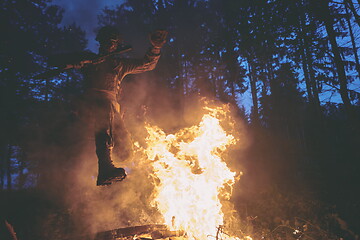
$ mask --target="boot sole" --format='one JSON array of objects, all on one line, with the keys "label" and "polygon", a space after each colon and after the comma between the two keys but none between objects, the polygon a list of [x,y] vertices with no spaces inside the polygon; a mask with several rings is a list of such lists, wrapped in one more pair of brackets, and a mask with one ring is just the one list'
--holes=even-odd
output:
[{"label": "boot sole", "polygon": [[121,176],[109,178],[105,180],[101,181],[97,181],[97,186],[106,186],[111,185],[111,184],[116,182],[120,182],[126,178],[126,175],[122,176]]}]

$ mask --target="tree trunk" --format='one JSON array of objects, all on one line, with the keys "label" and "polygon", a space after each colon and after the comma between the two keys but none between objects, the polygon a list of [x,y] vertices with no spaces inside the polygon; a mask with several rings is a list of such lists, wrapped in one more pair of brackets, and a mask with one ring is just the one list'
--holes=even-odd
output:
[{"label": "tree trunk", "polygon": [[10,190],[12,189],[12,175],[11,177],[12,169],[11,165],[12,149],[10,143],[8,146],[8,154],[6,163],[7,171],[7,189]]},{"label": "tree trunk", "polygon": [[309,75],[309,71],[308,69],[309,67],[307,63],[306,58],[304,43],[304,39],[302,38],[303,39],[299,39],[300,45],[300,53],[302,65],[303,67],[304,77],[306,85],[306,91],[308,96],[308,100],[310,104],[313,104],[314,102],[314,97],[312,93],[311,85]]},{"label": "tree trunk", "polygon": [[354,16],[356,22],[360,27],[360,17],[356,10],[356,9],[352,1],[353,0],[346,0],[343,2],[347,4],[344,4],[349,8]]},{"label": "tree trunk", "polygon": [[259,121],[259,112],[258,101],[256,84],[256,80],[254,75],[253,68],[251,60],[248,59],[248,67],[250,84],[252,99],[253,107],[252,111],[253,119],[252,119],[255,124],[257,124]]},{"label": "tree trunk", "polygon": [[[300,14],[299,20],[300,24],[299,28],[299,32],[300,40],[299,38],[300,54],[303,67],[304,75],[305,80],[308,99],[311,105],[314,105],[314,97],[312,89],[312,86],[310,78],[310,73],[309,69],[311,66],[308,61],[308,52],[309,50],[307,48],[308,46],[306,38],[307,38],[306,31],[303,30],[306,26],[304,19],[305,18],[304,14]],[[304,8],[302,12],[306,12],[304,10]]]},{"label": "tree trunk", "polygon": [[351,104],[350,99],[348,93],[347,82],[347,78],[343,61],[341,55],[339,47],[337,43],[336,36],[334,28],[334,21],[333,17],[330,12],[329,5],[329,0],[325,1],[319,1],[322,5],[322,16],[329,39],[330,44],[334,59],[334,62],[339,81],[340,89],[339,91],[346,110],[349,115],[351,115]]},{"label": "tree trunk", "polygon": [[[303,64],[306,68],[307,77],[305,74],[306,85],[308,94],[309,95],[310,105],[313,106],[315,112],[317,116],[321,117],[321,109],[320,104],[319,93],[317,85],[317,79],[316,81],[313,65],[314,60],[312,55],[310,46],[312,45],[312,35],[309,36],[304,29],[306,29],[306,24],[305,22],[307,9],[302,5],[302,13],[300,16],[300,31],[302,38],[300,41],[302,45],[301,57],[302,57]],[[309,15],[310,24],[313,24],[313,20]]]},{"label": "tree trunk", "polygon": [[26,153],[22,150],[20,150],[20,152],[17,157],[19,165],[17,170],[18,176],[17,187],[19,188],[23,188],[25,185],[26,181],[26,177],[24,173],[24,172],[26,165],[25,163],[26,159]]},{"label": "tree trunk", "polygon": [[177,97],[176,95],[177,99],[176,104],[179,111],[180,117],[179,119],[183,119],[184,115],[184,105],[185,95],[185,91],[184,87],[185,87],[184,70],[184,59],[181,55],[181,52],[179,47],[177,51],[178,56],[178,60],[177,58],[178,64],[178,70],[177,68],[178,75],[178,79],[176,79],[174,83],[176,91]]},{"label": "tree trunk", "polygon": [[[353,31],[350,20],[350,13],[349,13],[347,5],[345,4],[344,3],[346,13],[346,19],[348,26],[350,36],[352,44],[353,51],[355,60],[356,68],[358,74],[358,78],[360,78],[360,66],[359,57],[357,52],[357,48]],[[344,2],[345,3],[345,0],[344,1]]]},{"label": "tree trunk", "polygon": [[[235,44],[231,41],[226,44],[226,51],[225,55],[226,69],[228,70],[229,76],[227,80],[229,83],[228,85],[230,89],[231,93],[231,97],[230,101],[232,101],[235,105],[236,103],[236,98],[235,93],[236,83],[239,77],[238,70],[238,66],[239,64],[237,58],[238,56],[234,49]],[[232,39],[236,37],[231,37],[231,39]]]},{"label": "tree trunk", "polygon": [[4,160],[6,156],[6,151],[5,146],[1,145],[0,146],[1,146],[0,153],[0,190],[3,190],[4,188],[5,169],[5,162]]},{"label": "tree trunk", "polygon": [[319,92],[318,89],[314,70],[312,66],[313,66],[313,57],[310,50],[310,45],[311,45],[309,40],[306,35],[304,41],[304,46],[305,56],[308,68],[309,78],[309,82],[311,86],[312,93],[313,99],[313,103],[317,112],[319,112],[320,106]]}]

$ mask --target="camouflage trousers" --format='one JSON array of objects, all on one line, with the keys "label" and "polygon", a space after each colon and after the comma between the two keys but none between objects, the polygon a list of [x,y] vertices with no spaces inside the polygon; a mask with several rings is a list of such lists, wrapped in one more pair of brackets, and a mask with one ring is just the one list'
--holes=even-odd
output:
[{"label": "camouflage trousers", "polygon": [[96,152],[99,161],[112,161],[114,156],[115,161],[122,161],[131,157],[132,151],[132,145],[130,136],[124,125],[124,122],[119,110],[119,105],[115,99],[107,94],[103,94],[102,92],[91,92],[88,97],[88,104],[90,107],[91,114],[94,124]]}]

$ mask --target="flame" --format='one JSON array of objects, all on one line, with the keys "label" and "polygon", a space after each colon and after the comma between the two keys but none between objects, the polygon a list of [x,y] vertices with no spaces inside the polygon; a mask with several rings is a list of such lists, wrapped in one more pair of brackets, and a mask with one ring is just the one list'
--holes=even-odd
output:
[{"label": "flame", "polygon": [[[222,211],[221,198],[230,198],[232,187],[235,182],[236,172],[231,171],[222,159],[222,154],[228,146],[236,143],[237,141],[233,135],[227,134],[220,124],[219,118],[224,118],[228,109],[219,107],[217,108],[205,108],[208,112],[203,116],[199,125],[183,129],[174,134],[167,134],[159,127],[148,125],[146,127],[148,133],[146,155],[151,160],[154,171],[155,188],[151,205],[157,208],[163,216],[163,222],[173,230],[183,230],[187,235],[187,239],[218,239],[219,229],[224,223],[224,215]],[[220,239],[238,239],[240,238],[226,236]]]}]

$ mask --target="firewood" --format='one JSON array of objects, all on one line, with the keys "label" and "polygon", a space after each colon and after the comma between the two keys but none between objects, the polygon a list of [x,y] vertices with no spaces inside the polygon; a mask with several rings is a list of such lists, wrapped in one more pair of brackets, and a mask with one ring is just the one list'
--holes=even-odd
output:
[{"label": "firewood", "polygon": [[11,238],[11,240],[17,240],[17,236],[12,225],[5,220],[5,225]]},{"label": "firewood", "polygon": [[96,236],[95,240],[113,240],[128,239],[128,237],[133,237],[147,234],[151,236],[151,239],[162,239],[172,237],[179,237],[184,235],[184,231],[170,231],[167,227],[166,225],[156,224],[153,224],[149,225],[135,226],[129,227],[116,229],[108,231],[98,233]]}]

